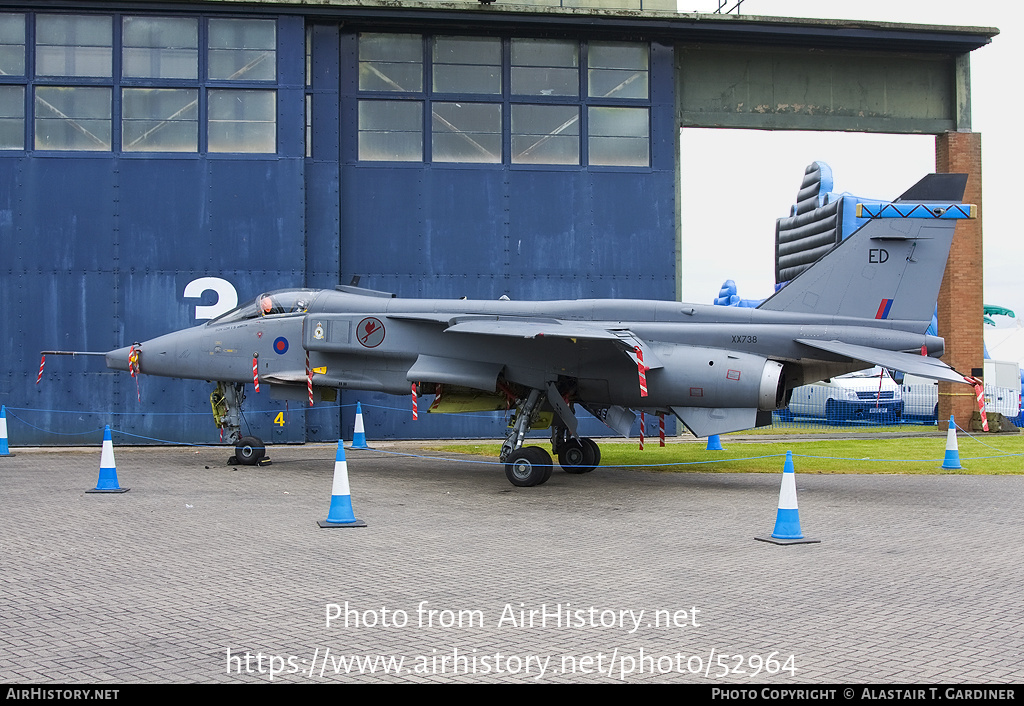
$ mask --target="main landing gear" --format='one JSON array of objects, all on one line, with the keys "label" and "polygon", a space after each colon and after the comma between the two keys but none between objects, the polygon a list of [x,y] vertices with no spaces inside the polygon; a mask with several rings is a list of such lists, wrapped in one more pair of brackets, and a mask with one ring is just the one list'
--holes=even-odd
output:
[{"label": "main landing gear", "polygon": [[[506,439],[502,446],[501,459],[505,464],[505,472],[508,479],[514,486],[527,487],[544,484],[550,477],[553,469],[552,455],[539,446],[523,446],[526,433],[539,414],[545,399],[541,390],[532,389],[526,399],[519,402]],[[551,436],[552,452],[557,456],[559,464],[567,473],[580,474],[592,471],[600,462],[600,449],[592,439],[575,437],[556,413]]]},{"label": "main landing gear", "polygon": [[244,384],[219,382],[210,397],[215,423],[225,434],[228,441],[235,444],[235,452],[226,462],[232,465],[254,465],[261,466],[270,464],[270,459],[266,457],[266,447],[262,440],[254,436],[242,436],[241,427],[241,407],[244,400]]}]

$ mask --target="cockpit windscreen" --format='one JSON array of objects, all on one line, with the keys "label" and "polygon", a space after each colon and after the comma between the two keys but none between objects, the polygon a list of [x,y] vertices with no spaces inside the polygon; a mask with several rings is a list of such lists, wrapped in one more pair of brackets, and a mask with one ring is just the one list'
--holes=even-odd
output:
[{"label": "cockpit windscreen", "polygon": [[311,301],[317,290],[309,289],[290,289],[273,291],[261,294],[249,303],[243,304],[215,319],[209,322],[210,325],[229,323],[270,316],[305,313]]}]

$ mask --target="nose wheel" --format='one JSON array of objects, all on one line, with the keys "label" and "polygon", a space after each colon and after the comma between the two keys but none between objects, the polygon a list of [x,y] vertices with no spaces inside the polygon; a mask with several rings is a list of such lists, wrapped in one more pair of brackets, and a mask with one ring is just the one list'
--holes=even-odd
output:
[{"label": "nose wheel", "polygon": [[235,447],[235,454],[229,461],[230,464],[233,459],[236,464],[243,465],[265,465],[270,462],[266,457],[266,449],[263,441],[256,437],[250,436],[242,438]]},{"label": "nose wheel", "polygon": [[266,446],[262,440],[254,436],[241,436],[242,404],[245,398],[243,384],[219,382],[210,397],[215,424],[229,441],[235,444],[235,452],[226,462],[231,465],[263,466],[270,464],[270,459],[266,457]]}]

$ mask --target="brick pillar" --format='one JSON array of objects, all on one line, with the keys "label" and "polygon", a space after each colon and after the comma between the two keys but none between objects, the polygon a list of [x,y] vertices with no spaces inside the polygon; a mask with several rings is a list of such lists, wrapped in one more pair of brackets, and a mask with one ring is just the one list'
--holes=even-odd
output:
[{"label": "brick pillar", "polygon": [[[971,132],[947,132],[936,137],[936,171],[942,173],[967,173],[968,177],[963,202],[978,205],[978,219],[958,221],[947,265],[939,292],[937,317],[938,334],[945,339],[945,355],[941,359],[963,374],[971,375],[973,370],[983,368],[984,345],[983,330],[982,186],[981,134]],[[973,389],[967,385],[939,382],[938,429],[946,431],[951,413],[959,426],[968,427],[972,414],[977,408]]]}]

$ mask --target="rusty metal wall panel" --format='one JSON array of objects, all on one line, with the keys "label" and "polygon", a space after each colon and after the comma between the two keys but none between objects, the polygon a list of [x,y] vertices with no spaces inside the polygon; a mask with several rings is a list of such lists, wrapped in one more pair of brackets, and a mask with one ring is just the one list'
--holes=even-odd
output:
[{"label": "rusty metal wall panel", "polygon": [[901,133],[938,133],[957,129],[962,111],[956,92],[957,62],[953,56],[942,54],[849,51],[829,49],[706,45],[677,45],[678,121],[682,127],[707,127],[826,130]]}]

